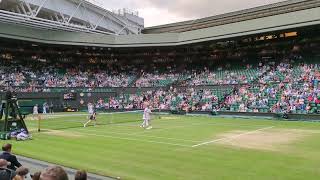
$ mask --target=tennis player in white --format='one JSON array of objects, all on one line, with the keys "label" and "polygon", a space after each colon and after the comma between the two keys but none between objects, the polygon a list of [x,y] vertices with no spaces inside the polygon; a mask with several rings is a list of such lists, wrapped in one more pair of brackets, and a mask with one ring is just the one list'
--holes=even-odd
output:
[{"label": "tennis player in white", "polygon": [[88,116],[88,120],[84,125],[85,128],[89,122],[90,123],[92,121],[94,121],[95,122],[94,125],[96,125],[96,117],[96,113],[94,109],[94,105],[92,103],[88,103],[87,108],[88,106],[88,111],[89,115]]},{"label": "tennis player in white", "polygon": [[142,127],[148,129],[152,129],[151,123],[150,118],[151,120],[151,112],[152,114],[151,110],[151,106],[149,105],[148,104],[144,110],[143,117],[143,122],[140,127]]},{"label": "tennis player in white", "polygon": [[36,104],[33,108],[33,119],[36,120],[40,120],[41,118],[38,112],[38,105]]}]

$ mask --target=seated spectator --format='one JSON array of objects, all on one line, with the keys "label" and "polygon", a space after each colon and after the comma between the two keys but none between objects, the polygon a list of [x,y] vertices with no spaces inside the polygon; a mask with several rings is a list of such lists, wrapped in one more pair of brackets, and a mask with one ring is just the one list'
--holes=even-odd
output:
[{"label": "seated spectator", "polygon": [[246,112],[245,106],[244,103],[241,103],[239,106],[239,112]]},{"label": "seated spectator", "polygon": [[294,105],[293,104],[290,108],[291,113],[296,113],[296,106]]},{"label": "seated spectator", "polygon": [[16,156],[11,154],[12,149],[12,145],[8,143],[9,144],[5,144],[2,146],[2,150],[5,151],[0,155],[0,159],[4,159],[8,161],[9,163],[10,161],[10,166],[9,164],[8,168],[13,170],[15,171],[18,167],[22,166],[17,159]]},{"label": "seated spectator", "polygon": [[75,175],[75,180],[87,180],[87,175],[86,171],[82,170],[78,170]]},{"label": "seated spectator", "polygon": [[0,179],[3,180],[10,180],[15,179],[16,173],[16,172],[12,170],[7,168],[8,165],[10,165],[10,163],[4,159],[0,159]]},{"label": "seated spectator", "polygon": [[52,166],[47,168],[43,171],[42,171],[40,176],[40,180],[68,180],[68,178],[67,174],[63,168],[58,166]]},{"label": "seated spectator", "polygon": [[309,103],[306,107],[307,114],[308,113],[310,113],[311,107]]},{"label": "seated spectator", "polygon": [[25,167],[22,166],[20,167],[16,170],[17,177],[21,180],[26,180],[24,179],[29,180],[31,179],[31,177],[29,171],[29,169]]},{"label": "seated spectator", "polygon": [[39,172],[34,173],[32,177],[32,180],[40,180],[41,171],[37,171]]}]

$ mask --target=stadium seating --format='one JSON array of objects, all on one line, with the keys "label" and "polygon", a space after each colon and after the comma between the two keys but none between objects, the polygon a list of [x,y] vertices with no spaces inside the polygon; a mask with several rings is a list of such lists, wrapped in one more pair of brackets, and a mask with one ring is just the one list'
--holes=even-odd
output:
[{"label": "stadium seating", "polygon": [[[316,58],[303,59],[301,56],[291,55],[278,60],[258,60],[247,62],[243,65],[238,63],[224,63],[217,65],[175,65],[163,63],[151,64],[146,67],[131,64],[126,65],[116,64],[110,65],[106,68],[96,64],[85,65],[81,64],[70,65],[66,64],[26,63],[22,61],[18,64],[5,61],[0,65],[0,90],[9,85],[18,92],[52,92],[61,93],[69,91],[80,92],[106,93],[113,92],[117,96],[103,99],[103,103],[98,104],[101,109],[111,108],[116,109],[120,108],[133,109],[142,109],[144,100],[152,100],[155,107],[166,109],[185,109],[202,111],[213,110],[243,112],[272,112],[277,113],[282,112],[306,114],[320,112],[320,90],[318,85],[320,77],[318,62]],[[117,88],[130,88],[135,89],[133,94],[121,89],[121,94]]]}]

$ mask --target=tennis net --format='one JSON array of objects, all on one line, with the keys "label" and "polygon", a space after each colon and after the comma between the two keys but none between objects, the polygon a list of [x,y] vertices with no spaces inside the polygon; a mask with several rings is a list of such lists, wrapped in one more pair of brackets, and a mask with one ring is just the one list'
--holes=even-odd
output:
[{"label": "tennis net", "polygon": [[[66,129],[83,127],[85,123],[89,121],[89,115],[86,113],[63,113],[61,114],[54,114],[44,115],[42,116],[40,121],[37,120],[30,120],[26,121],[29,128],[36,129],[38,128],[38,123],[40,122],[40,129],[42,130],[49,129],[53,130]],[[94,124],[99,125],[104,125],[124,123],[135,122],[141,121],[143,112],[142,110],[139,110],[135,111],[116,112],[104,113],[97,113],[96,119],[95,123],[94,120],[87,124],[87,126],[93,126]],[[31,118],[33,117],[29,118],[27,119],[33,119]]]}]

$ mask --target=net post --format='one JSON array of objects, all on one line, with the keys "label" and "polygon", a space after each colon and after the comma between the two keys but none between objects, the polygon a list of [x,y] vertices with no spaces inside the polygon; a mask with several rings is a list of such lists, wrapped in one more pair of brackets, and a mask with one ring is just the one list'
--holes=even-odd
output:
[{"label": "net post", "polygon": [[111,112],[110,115],[110,119],[109,124],[112,124],[113,122],[113,112]]},{"label": "net post", "polygon": [[40,118],[38,118],[38,132],[40,132],[41,131],[40,126]]}]

